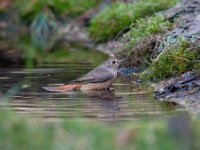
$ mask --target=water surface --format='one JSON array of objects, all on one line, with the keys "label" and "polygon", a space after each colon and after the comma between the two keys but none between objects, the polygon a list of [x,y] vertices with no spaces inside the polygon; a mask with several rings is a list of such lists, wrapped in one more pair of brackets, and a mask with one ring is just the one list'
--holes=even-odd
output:
[{"label": "water surface", "polygon": [[38,66],[34,69],[5,68],[1,69],[0,76],[1,98],[0,107],[1,105],[1,110],[10,109],[15,111],[22,116],[27,116],[31,118],[41,118],[45,120],[58,120],[74,118],[88,118],[93,120],[97,120],[109,122],[144,119],[165,119],[172,114],[183,111],[184,110],[171,104],[161,103],[153,99],[153,94],[150,88],[135,82],[137,79],[133,77],[121,76],[117,78],[113,85],[114,91],[92,91],[82,92],[78,90],[64,93],[57,93],[44,91],[41,87],[51,84],[57,84],[66,83],[69,81],[77,78],[94,68],[94,66],[90,64],[59,64],[55,65],[49,64],[42,66]]}]

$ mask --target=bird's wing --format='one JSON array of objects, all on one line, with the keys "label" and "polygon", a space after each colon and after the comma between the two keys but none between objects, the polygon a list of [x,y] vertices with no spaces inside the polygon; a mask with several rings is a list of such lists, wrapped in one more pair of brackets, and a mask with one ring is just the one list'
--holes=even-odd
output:
[{"label": "bird's wing", "polygon": [[113,78],[114,76],[114,74],[110,71],[100,67],[101,68],[97,68],[93,70],[85,75],[78,79],[73,81],[73,82],[78,83],[92,83],[105,82]]}]

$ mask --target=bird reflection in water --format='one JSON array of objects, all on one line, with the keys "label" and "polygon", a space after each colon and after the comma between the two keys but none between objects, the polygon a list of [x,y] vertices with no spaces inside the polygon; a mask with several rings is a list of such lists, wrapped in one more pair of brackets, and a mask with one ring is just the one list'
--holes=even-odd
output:
[{"label": "bird reflection in water", "polygon": [[[120,110],[119,103],[121,101],[122,97],[115,95],[117,94],[113,91],[115,90],[87,90],[85,91],[80,91],[82,92],[74,91],[70,91],[63,93],[62,94],[71,98],[71,100],[78,100],[77,102],[78,104],[78,101],[81,102],[81,107],[79,108],[82,116],[92,118],[94,118],[106,121],[117,121],[118,117],[117,113],[118,114],[120,114]],[[55,96],[58,97],[57,93]]]},{"label": "bird reflection in water", "polygon": [[108,119],[114,121],[116,118],[116,113],[120,111],[119,106],[119,101],[121,101],[121,97],[117,96],[116,95],[114,91],[108,90],[88,90],[90,91],[85,91],[84,94],[86,94],[89,100],[88,101],[87,106],[88,104],[90,108],[92,107],[96,108],[97,106],[97,109],[93,109],[93,114],[100,114],[96,116],[103,119]]}]

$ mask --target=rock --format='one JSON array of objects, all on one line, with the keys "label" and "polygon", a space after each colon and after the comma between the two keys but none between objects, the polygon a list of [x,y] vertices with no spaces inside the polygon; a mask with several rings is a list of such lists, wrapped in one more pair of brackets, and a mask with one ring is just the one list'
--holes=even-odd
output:
[{"label": "rock", "polygon": [[160,84],[159,82],[156,92],[155,90],[155,98],[159,99],[160,101],[164,101],[173,102],[182,105],[187,109],[190,111],[195,113],[200,112],[200,73],[195,74],[185,75],[188,73],[186,73],[181,76],[168,80],[162,82],[164,83]]}]

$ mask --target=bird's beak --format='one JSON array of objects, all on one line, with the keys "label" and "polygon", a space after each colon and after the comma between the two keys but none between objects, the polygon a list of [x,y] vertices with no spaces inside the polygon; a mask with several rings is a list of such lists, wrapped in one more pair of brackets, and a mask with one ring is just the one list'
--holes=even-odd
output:
[{"label": "bird's beak", "polygon": [[124,63],[126,60],[127,59],[122,59],[121,61],[120,59],[120,64]]}]

